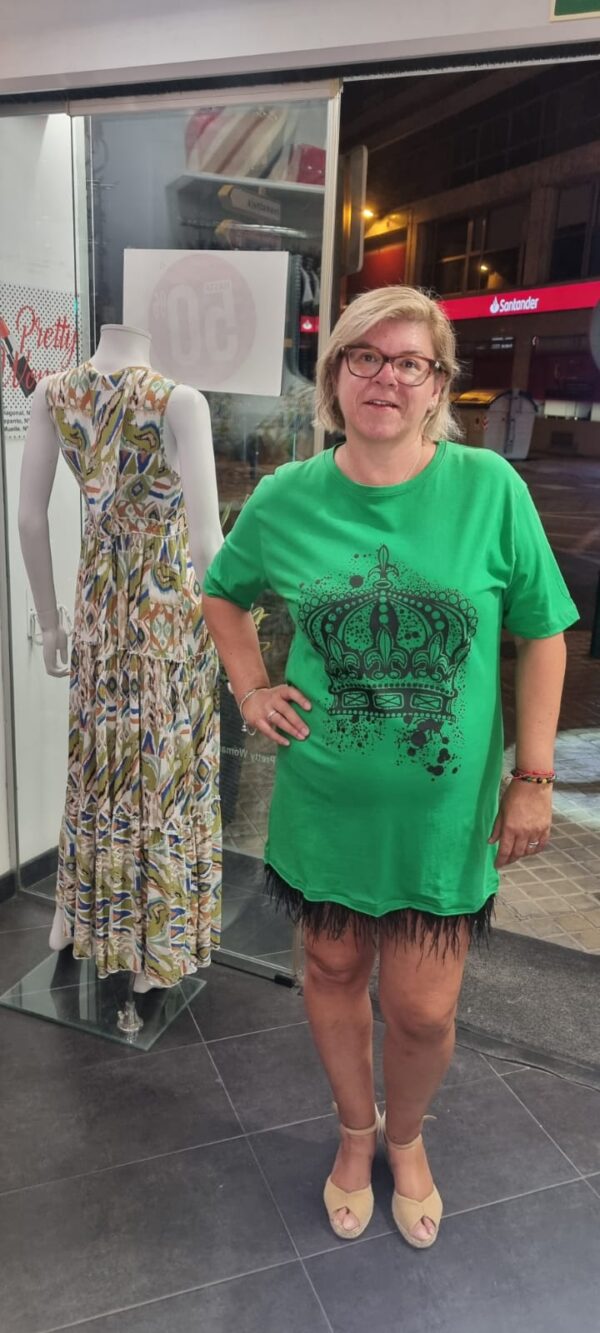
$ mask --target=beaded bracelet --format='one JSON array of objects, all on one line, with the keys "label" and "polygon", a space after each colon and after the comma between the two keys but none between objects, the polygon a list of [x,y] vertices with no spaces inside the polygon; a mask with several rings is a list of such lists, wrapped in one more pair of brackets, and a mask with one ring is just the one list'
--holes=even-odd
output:
[{"label": "beaded bracelet", "polygon": [[543,773],[532,771],[525,771],[514,767],[511,771],[511,777],[515,780],[542,785],[552,785],[556,779],[556,773],[552,771],[548,773]]}]

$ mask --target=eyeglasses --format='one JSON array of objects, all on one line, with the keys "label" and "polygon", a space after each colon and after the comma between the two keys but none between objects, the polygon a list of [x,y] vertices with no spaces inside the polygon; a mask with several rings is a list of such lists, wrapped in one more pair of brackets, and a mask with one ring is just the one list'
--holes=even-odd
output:
[{"label": "eyeglasses", "polygon": [[383,354],[374,348],[353,346],[339,349],[351,374],[357,377],[370,379],[375,377],[386,363],[390,365],[398,381],[407,386],[417,387],[423,384],[432,372],[440,372],[444,369],[440,362],[423,356],[410,353],[401,354],[391,357]]}]

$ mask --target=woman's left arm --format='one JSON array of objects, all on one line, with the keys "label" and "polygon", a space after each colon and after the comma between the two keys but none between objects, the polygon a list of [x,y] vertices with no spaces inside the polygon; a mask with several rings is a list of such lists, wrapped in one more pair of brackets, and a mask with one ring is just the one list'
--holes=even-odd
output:
[{"label": "woman's left arm", "polygon": [[[550,772],[553,768],[553,756],[566,664],[566,649],[564,635],[560,633],[544,639],[527,639],[515,636],[517,655],[515,686],[516,700],[516,767],[527,772]],[[500,843],[495,865],[500,868],[522,857],[543,851],[549,839],[552,819],[552,786],[513,780],[505,790],[489,843]]]}]

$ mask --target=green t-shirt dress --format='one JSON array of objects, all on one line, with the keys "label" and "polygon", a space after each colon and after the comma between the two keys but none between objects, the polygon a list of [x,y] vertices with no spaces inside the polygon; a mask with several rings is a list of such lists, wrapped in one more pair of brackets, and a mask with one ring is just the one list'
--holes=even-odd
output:
[{"label": "green t-shirt dress", "polygon": [[338,469],[333,449],[300,463],[288,463],[260,481],[206,575],[204,590],[248,610],[267,586],[285,600],[295,626],[285,677],[312,701],[309,738],[278,749],[265,860],[281,879],[311,903],[331,903],[375,919],[404,908],[451,918],[480,913],[497,889],[496,848],[487,845],[498,808],[503,749],[499,664],[501,627],[527,638],[545,638],[566,629],[578,615],[554,558],[527,487],[508,462],[493,453],[441,441],[430,464],[414,479],[396,486],[372,487],[353,482]]}]

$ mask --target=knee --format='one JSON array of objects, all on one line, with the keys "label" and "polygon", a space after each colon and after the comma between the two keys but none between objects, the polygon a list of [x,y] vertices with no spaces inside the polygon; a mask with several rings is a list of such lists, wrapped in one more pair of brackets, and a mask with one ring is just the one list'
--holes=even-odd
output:
[{"label": "knee", "polygon": [[305,956],[305,965],[304,969],[305,979],[310,984],[321,989],[348,989],[361,988],[368,983],[369,971],[362,960],[358,959],[345,960],[329,957],[325,954],[319,954],[307,952]]},{"label": "knee", "polygon": [[448,1038],[454,1031],[457,1004],[448,1005],[425,1000],[418,1002],[410,1001],[400,1004],[387,1005],[381,1000],[381,1006],[386,1025],[404,1039],[416,1044],[438,1043]]}]

